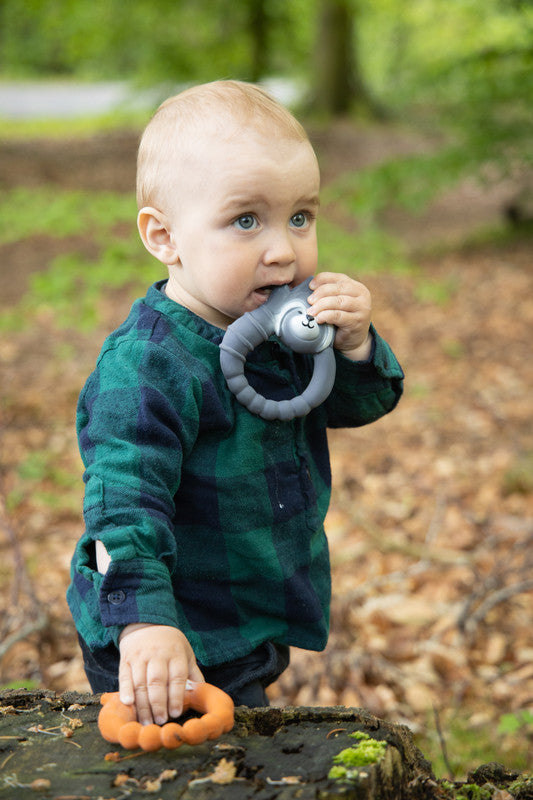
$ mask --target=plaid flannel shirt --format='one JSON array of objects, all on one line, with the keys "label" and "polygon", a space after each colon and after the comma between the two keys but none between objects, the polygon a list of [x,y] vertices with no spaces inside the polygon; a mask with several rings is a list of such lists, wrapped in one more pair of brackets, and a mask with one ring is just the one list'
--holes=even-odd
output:
[{"label": "plaid flannel shirt", "polygon": [[[151,287],[144,299],[136,301],[126,321],[106,339],[94,371],[81,392],[77,420],[80,449],[85,467],[85,530],[73,557],[68,602],[79,632],[92,651],[116,642],[125,624],[140,622],[176,626],[186,635],[199,661],[207,666],[239,658],[267,640],[319,651],[326,646],[329,622],[330,578],[328,547],[323,525],[330,498],[331,480],[326,428],[364,425],[393,409],[401,395],[403,374],[389,346],[374,332],[374,355],[369,362],[352,362],[337,353],[337,377],[331,396],[305,417],[287,422],[267,421],[248,412],[228,391],[219,364],[219,346],[223,332],[164,296],[161,282]],[[249,355],[246,376],[257,391],[276,400],[302,393],[312,374],[312,357],[294,354],[273,336]],[[105,576],[96,570],[94,541],[102,540],[112,560]]]}]

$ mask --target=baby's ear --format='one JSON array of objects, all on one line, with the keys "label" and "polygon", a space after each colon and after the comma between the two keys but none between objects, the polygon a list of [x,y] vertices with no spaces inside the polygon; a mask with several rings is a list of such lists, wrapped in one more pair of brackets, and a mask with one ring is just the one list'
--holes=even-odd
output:
[{"label": "baby's ear", "polygon": [[164,214],[158,210],[152,207],[143,207],[138,214],[137,223],[139,232],[144,245],[149,252],[159,260],[166,265],[175,265],[179,260],[179,256],[170,229],[168,220]]}]

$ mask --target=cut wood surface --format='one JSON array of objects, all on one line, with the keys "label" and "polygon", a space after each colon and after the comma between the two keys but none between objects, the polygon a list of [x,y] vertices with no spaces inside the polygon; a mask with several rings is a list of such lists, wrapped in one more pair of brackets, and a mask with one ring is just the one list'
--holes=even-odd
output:
[{"label": "cut wood surface", "polygon": [[[201,798],[205,797],[250,798],[319,798],[323,800],[340,797],[371,798],[419,797],[422,787],[436,787],[431,767],[414,744],[409,728],[384,722],[360,709],[328,708],[236,709],[235,729],[219,738],[196,747],[184,745],[177,750],[148,753],[118,749],[101,738],[96,723],[100,707],[98,697],[70,692],[60,695],[44,691],[16,690],[0,693],[0,798],[58,798],[106,800],[150,795],[160,798]],[[338,754],[347,749],[357,749],[361,740],[350,737],[354,732],[384,744],[381,760],[360,767],[345,781],[327,778]]]},{"label": "cut wood surface", "polygon": [[499,764],[482,765],[469,776],[470,785],[436,780],[430,764],[415,745],[410,728],[381,720],[362,709],[338,707],[324,708],[299,707],[254,709],[236,708],[234,730],[196,747],[185,745],[176,750],[161,749],[156,752],[128,751],[109,744],[100,735],[96,722],[101,707],[98,696],[69,692],[59,695],[49,691],[21,690],[0,692],[0,800],[39,798],[46,800],[119,800],[152,796],[161,800],[202,800],[206,798],[227,798],[231,800],[372,800],[410,800],[468,798],[497,798],[501,800],[532,800],[533,778],[509,771]]}]

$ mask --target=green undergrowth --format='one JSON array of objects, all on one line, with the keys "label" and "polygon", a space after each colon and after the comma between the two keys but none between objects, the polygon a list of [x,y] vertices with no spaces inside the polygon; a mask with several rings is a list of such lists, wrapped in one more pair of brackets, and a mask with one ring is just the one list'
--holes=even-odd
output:
[{"label": "green undergrowth", "polygon": [[440,733],[436,728],[434,717],[428,717],[426,723],[414,736],[416,745],[431,763],[435,774],[439,779],[465,780],[470,770],[482,764],[497,762],[503,763],[507,769],[523,772],[531,768],[533,753],[533,714],[528,711],[518,711],[513,713],[503,714],[496,723],[484,722],[473,724],[471,714],[451,714],[439,723]]},{"label": "green undergrowth", "polygon": [[34,449],[30,451],[23,457],[14,473],[12,487],[6,498],[6,506],[9,511],[13,511],[24,502],[30,499],[34,507],[43,507],[49,509],[71,509],[75,512],[79,507],[80,500],[79,493],[79,476],[69,468],[58,463],[58,455],[53,448],[47,449]]},{"label": "green undergrowth", "polygon": [[61,190],[52,185],[38,187],[17,187],[0,194],[0,244],[5,244],[39,234],[61,239],[70,236],[81,234],[90,234],[97,242],[110,235],[114,227],[121,223],[131,223],[133,227],[136,215],[135,199],[132,195],[113,192],[96,192]]},{"label": "green undergrowth", "polygon": [[[18,188],[4,193],[0,202],[0,245],[40,234],[58,241],[58,254],[41,270],[30,274],[26,293],[15,307],[4,310],[0,317],[0,331],[14,331],[24,329],[32,325],[36,317],[43,316],[52,319],[57,327],[88,332],[100,322],[100,306],[111,290],[128,288],[133,296],[144,291],[154,281],[164,276],[162,266],[148,255],[142,245],[135,225],[136,209],[134,198],[129,194],[102,192],[59,191],[54,187],[44,187],[39,189]],[[98,255],[89,258],[86,251],[94,251]]]},{"label": "green undergrowth", "polygon": [[146,124],[149,113],[145,110],[118,110],[99,115],[89,115],[65,119],[61,118],[11,119],[0,116],[0,137],[4,140],[31,140],[75,138],[85,138],[101,134],[124,131],[139,133]]}]

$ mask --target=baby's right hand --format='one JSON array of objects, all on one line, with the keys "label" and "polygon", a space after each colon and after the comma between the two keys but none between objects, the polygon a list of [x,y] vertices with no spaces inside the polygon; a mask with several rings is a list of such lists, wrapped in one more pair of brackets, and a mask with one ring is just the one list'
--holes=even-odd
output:
[{"label": "baby's right hand", "polygon": [[168,626],[139,623],[126,626],[119,639],[120,656],[119,677],[119,688],[121,702],[127,705],[135,704],[138,721],[145,725],[153,722],[164,724],[169,717],[176,718],[182,713],[186,679],[202,682],[204,679],[197,665],[192,648],[183,633],[178,629]]}]

